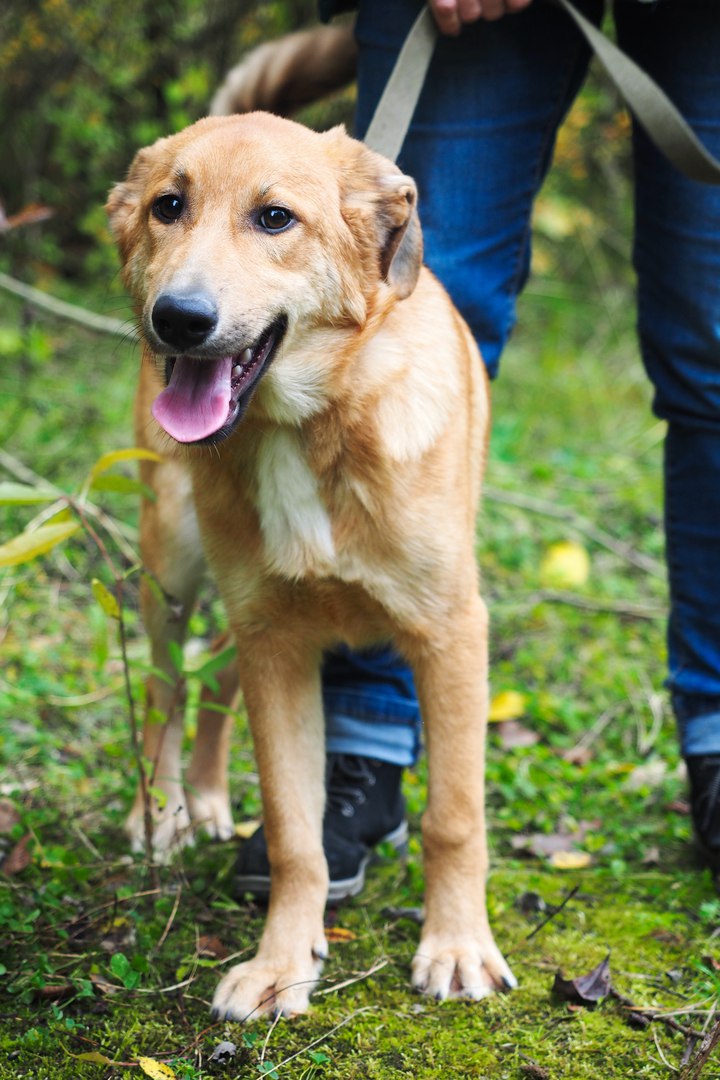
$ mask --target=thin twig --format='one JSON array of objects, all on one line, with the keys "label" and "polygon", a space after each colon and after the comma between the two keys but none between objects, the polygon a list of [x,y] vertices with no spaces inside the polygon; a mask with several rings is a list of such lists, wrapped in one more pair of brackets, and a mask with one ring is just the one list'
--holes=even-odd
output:
[{"label": "thin twig", "polygon": [[578,884],[572,888],[559,905],[555,908],[517,945],[507,950],[507,955],[516,952],[525,945],[525,943],[531,939],[562,911],[568,903],[579,891],[580,885]]},{"label": "thin twig", "polygon": [[702,1038],[702,1033],[693,1028],[680,1024],[671,1016],[653,1009],[640,1007],[630,999],[611,986],[609,995],[634,1014],[641,1016],[650,1021],[658,1021],[675,1031],[679,1032],[687,1037]]},{"label": "thin twig", "polygon": [[678,1073],[679,1069],[671,1064],[668,1060],[663,1051],[658,1040],[657,1031],[655,1028],[651,1028],[651,1030],[656,1047],[662,1061],[671,1072]]},{"label": "thin twig", "polygon": [[316,992],[316,996],[323,994],[329,994],[345,988],[348,986],[370,977],[386,966],[389,962],[388,958],[379,961],[364,972],[356,976]]},{"label": "thin twig", "polygon": [[278,1024],[281,1018],[282,1014],[281,1012],[277,1012],[269,1028],[260,1053],[260,1066],[264,1063],[268,1045],[272,1034],[275,1028]]},{"label": "thin twig", "polygon": [[306,1053],[317,1045],[329,1038],[332,1034],[347,1024],[360,1014],[376,1010],[376,1006],[366,1006],[355,1011],[324,1034],[310,1043],[305,1047],[288,1057],[275,1066],[276,1071],[280,1069],[299,1056]]},{"label": "thin twig", "polygon": [[137,340],[139,336],[134,327],[128,326],[127,322],[110,317],[104,316],[58,299],[40,290],[26,284],[0,271],[0,288],[17,296],[54,315],[79,324],[89,329],[131,340]]},{"label": "thin twig", "polygon": [[155,947],[156,953],[162,947],[168,935],[175,918],[180,902],[182,894],[182,885],[179,884],[175,902],[160,938]]},{"label": "thin twig", "polygon": [[628,601],[615,601],[583,596],[568,591],[546,589],[537,591],[524,598],[524,604],[551,603],[563,604],[587,611],[651,620],[661,619],[667,617],[667,611],[666,607],[636,603]]}]

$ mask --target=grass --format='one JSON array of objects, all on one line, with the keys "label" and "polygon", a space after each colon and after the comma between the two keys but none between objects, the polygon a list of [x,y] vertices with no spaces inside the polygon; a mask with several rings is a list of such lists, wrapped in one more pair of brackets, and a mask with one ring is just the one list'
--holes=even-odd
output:
[{"label": "grass", "polygon": [[[496,934],[520,980],[519,991],[475,1005],[426,1001],[408,990],[409,964],[420,930],[396,909],[416,909],[423,900],[418,827],[426,781],[424,761],[405,780],[413,835],[406,863],[381,858],[361,899],[327,915],[336,941],[311,1013],[295,1022],[247,1029],[209,1022],[208,1001],[230,955],[250,952],[260,933],[262,912],[232,898],[233,844],[200,844],[161,872],[161,892],[153,892],[146,866],[128,856],[121,828],[135,785],[115,628],[92,599],[89,581],[104,574],[101,558],[90,542],[76,541],[1,580],[3,669],[0,686],[0,854],[27,855],[26,867],[0,877],[0,1079],[142,1076],[141,1056],[167,1063],[176,1077],[279,1075],[303,1078],[445,1077],[660,1078],[681,1065],[688,1038],[660,1021],[638,1028],[617,996],[591,1008],[571,1006],[551,993],[555,972],[584,975],[610,951],[613,987],[640,1007],[676,1012],[678,1022],[701,1029],[718,999],[720,903],[708,875],[695,866],[673,722],[663,693],[665,583],[654,568],[662,564],[660,467],[663,427],[654,421],[633,335],[631,286],[595,218],[581,217],[574,244],[540,232],[536,277],[522,304],[520,324],[494,391],[494,428],[485,505],[478,531],[479,556],[492,615],[492,689],[522,694],[521,734],[538,740],[519,746],[518,729],[498,724],[491,729],[488,768],[492,861],[489,904]],[[0,413],[6,454],[67,491],[77,490],[100,452],[132,444],[130,418],[137,350],[35,313],[4,296],[0,324]],[[236,820],[256,819],[259,801],[246,725],[240,715],[231,766]],[[542,561],[552,544],[579,542],[590,556],[589,580],[571,588],[548,585]],[[127,614],[133,687],[139,701],[147,659],[132,583]],[[202,653],[224,617],[209,589],[191,624],[193,653]],[[97,498],[109,512],[132,526],[136,510],[126,494],[107,492]],[[108,312],[118,304],[113,297],[75,292],[75,301]],[[208,1058],[224,1038],[237,1046],[232,1064],[213,1064]],[[28,511],[11,509],[1,527],[8,537],[28,521]],[[574,870],[546,852],[558,844],[572,848]],[[546,206],[564,208],[563,192],[549,190]],[[556,917],[539,924],[574,889],[578,889]],[[711,1057],[701,1075],[720,1076],[718,1060]],[[627,545],[611,551],[599,529]]]}]

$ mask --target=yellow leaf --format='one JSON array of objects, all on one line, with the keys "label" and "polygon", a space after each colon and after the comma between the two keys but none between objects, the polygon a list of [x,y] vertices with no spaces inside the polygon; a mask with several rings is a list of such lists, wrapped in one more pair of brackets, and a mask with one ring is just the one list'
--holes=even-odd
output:
[{"label": "yellow leaf", "polygon": [[116,598],[99,579],[95,578],[91,582],[93,595],[104,612],[110,617],[119,620],[120,618],[120,609]]},{"label": "yellow leaf", "polygon": [[340,927],[331,927],[326,929],[325,936],[328,942],[333,943],[340,943],[352,941],[356,939],[356,934],[351,930]]},{"label": "yellow leaf", "polygon": [[144,1057],[138,1058],[138,1063],[145,1073],[154,1080],[177,1080],[176,1073],[167,1065],[150,1058]]},{"label": "yellow leaf", "polygon": [[573,541],[564,541],[552,545],[547,551],[541,562],[539,570],[541,583],[546,586],[559,587],[571,587],[584,585],[588,579],[590,571],[590,561],[587,551],[580,543]]},{"label": "yellow leaf", "polygon": [[579,851],[556,851],[551,856],[549,862],[555,869],[568,870],[584,869],[591,864],[591,857],[587,852]]},{"label": "yellow leaf", "polygon": [[519,718],[525,714],[527,700],[525,695],[515,690],[506,690],[493,696],[490,705],[488,718],[490,722],[500,722]]},{"label": "yellow leaf", "polygon": [[259,826],[259,821],[254,820],[237,823],[234,830],[236,835],[242,839],[249,839],[255,832]]},{"label": "yellow leaf", "polygon": [[103,454],[93,465],[90,475],[90,483],[96,477],[119,463],[134,460],[145,460],[159,462],[163,460],[162,456],[152,451],[141,448],[127,448]]},{"label": "yellow leaf", "polygon": [[80,526],[76,521],[48,524],[30,532],[24,532],[0,546],[0,566],[7,566],[24,564],[36,557],[47,552],[77,531]]}]

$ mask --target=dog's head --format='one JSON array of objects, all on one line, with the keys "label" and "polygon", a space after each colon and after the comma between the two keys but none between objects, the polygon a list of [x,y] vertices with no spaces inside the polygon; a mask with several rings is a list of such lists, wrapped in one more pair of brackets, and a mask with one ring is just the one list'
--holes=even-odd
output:
[{"label": "dog's head", "polygon": [[243,116],[208,118],[137,153],[126,181],[113,188],[106,208],[123,263],[123,276],[135,302],[148,348],[164,365],[168,385],[152,407],[157,421],[179,443],[215,442],[231,433],[254,397],[258,407],[275,420],[296,422],[324,405],[333,376],[331,359],[349,351],[336,348],[338,332],[349,338],[415,287],[422,260],[422,240],[415,207],[416,186],[391,163],[337,129],[321,134],[268,114],[256,113]]}]

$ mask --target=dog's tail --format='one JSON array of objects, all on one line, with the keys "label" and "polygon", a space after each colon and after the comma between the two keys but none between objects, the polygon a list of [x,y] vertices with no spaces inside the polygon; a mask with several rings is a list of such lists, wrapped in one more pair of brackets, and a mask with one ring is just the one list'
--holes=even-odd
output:
[{"label": "dog's tail", "polygon": [[213,97],[210,108],[211,115],[227,115],[252,111],[258,109],[288,116],[305,106],[352,82],[355,76],[356,50],[351,24],[346,23],[336,26],[320,26],[288,35],[256,47],[237,65],[229,71],[223,83]]}]

